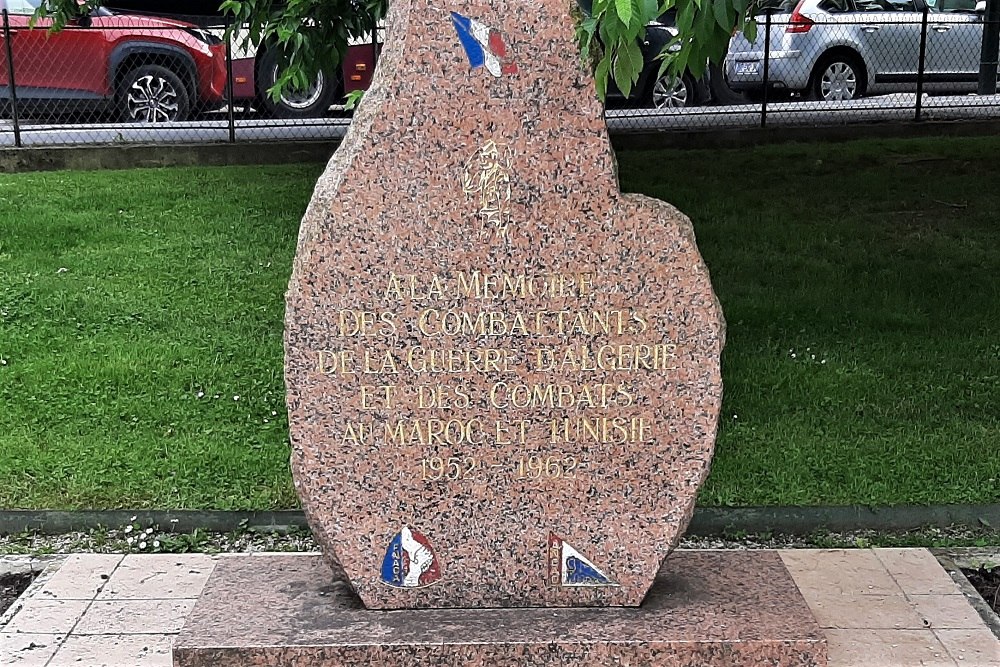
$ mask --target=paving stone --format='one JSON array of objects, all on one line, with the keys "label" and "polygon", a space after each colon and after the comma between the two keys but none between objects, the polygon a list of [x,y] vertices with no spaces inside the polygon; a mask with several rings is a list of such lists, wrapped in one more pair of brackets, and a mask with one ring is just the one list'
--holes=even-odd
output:
[{"label": "paving stone", "polygon": [[92,599],[99,593],[123,558],[121,554],[75,554],[70,556],[40,590],[39,595],[52,599]]},{"label": "paving stone", "polygon": [[116,599],[153,599],[198,598],[214,567],[215,560],[207,554],[137,554],[126,556],[97,598],[101,600]]},{"label": "paving stone", "polygon": [[63,638],[59,635],[1,632],[0,637],[0,665],[7,667],[44,667],[57,650]]},{"label": "paving stone", "polygon": [[935,634],[959,665],[966,667],[1000,667],[1000,641],[986,626],[975,629],[943,629],[935,630]]},{"label": "paving stone", "polygon": [[930,594],[961,594],[961,590],[932,554],[927,549],[919,548],[908,549],[878,549],[873,552],[907,595]]},{"label": "paving stone", "polygon": [[[193,607],[195,600],[187,599],[174,599],[172,600],[125,600],[95,601],[74,630],[74,634],[84,635],[99,634],[177,633],[182,628],[186,617]],[[262,609],[262,614],[267,612]]]},{"label": "paving stone", "polygon": [[901,590],[882,563],[871,550],[781,550],[780,555],[791,575],[809,601],[809,591],[850,595],[899,595]]},{"label": "paving stone", "polygon": [[171,650],[173,637],[167,635],[108,635],[70,636],[57,652],[47,667],[170,667],[172,663]]},{"label": "paving stone", "polygon": [[16,613],[8,624],[3,628],[5,632],[57,634],[62,635],[70,632],[82,616],[90,604],[90,600],[68,600],[40,598],[36,597],[24,601],[22,608]]},{"label": "paving stone", "polygon": [[978,629],[984,626],[983,621],[975,609],[963,595],[910,595],[909,600],[919,614],[927,621],[928,627],[946,629]]},{"label": "paving stone", "polygon": [[826,629],[830,667],[953,667],[957,664],[930,630],[881,630]]},{"label": "paving stone", "polygon": [[807,602],[821,628],[894,629],[922,629],[926,627],[921,616],[904,596],[852,595],[839,593],[835,591],[814,591],[802,592]]}]

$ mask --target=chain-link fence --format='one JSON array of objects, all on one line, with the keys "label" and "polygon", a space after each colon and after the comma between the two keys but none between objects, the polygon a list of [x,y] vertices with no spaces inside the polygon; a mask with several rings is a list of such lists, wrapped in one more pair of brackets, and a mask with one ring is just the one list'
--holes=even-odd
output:
[{"label": "chain-link fence", "polygon": [[[276,53],[247,44],[238,30],[230,37],[219,17],[155,17],[98,10],[51,34],[45,21],[29,24],[38,0],[0,0],[3,21],[0,36],[0,146],[214,141],[313,140],[343,136],[351,119],[343,104],[346,93],[368,87],[378,56],[381,34],[376,30],[351,44],[346,60],[337,68],[322,71],[306,87],[289,91],[276,99],[266,93],[280,74]],[[659,74],[658,52],[676,34],[670,15],[649,26],[643,40],[645,64],[638,83],[627,97],[613,90],[609,95],[607,117],[612,132],[789,126],[1000,117],[996,50],[1000,17],[986,15],[984,0],[766,0],[772,4],[760,15],[754,40],[738,33],[731,41],[725,61],[698,76]]]},{"label": "chain-link fence", "polygon": [[342,136],[351,119],[344,105],[347,93],[368,87],[380,47],[379,31],[352,42],[342,66],[323,70],[304,87],[288,90],[276,99],[267,93],[281,73],[276,52],[249,44],[239,29],[230,35],[220,17],[162,17],[98,10],[52,33],[48,19],[30,23],[39,0],[0,0],[2,19],[0,38],[0,146],[24,146],[85,144],[318,139]]},{"label": "chain-link fence", "polygon": [[[609,128],[620,131],[658,129],[730,128],[780,126],[816,126],[887,121],[950,120],[1000,118],[1000,96],[996,95],[998,72],[996,43],[1000,33],[1000,17],[986,16],[985,2],[974,0],[778,0],[757,18],[757,33],[751,39],[742,34],[734,34],[723,64],[696,78],[690,72],[679,78],[664,74],[658,80],[649,55],[639,87],[645,99],[633,95],[628,104],[608,112]],[[649,26],[645,42],[655,46],[657,31],[673,34],[669,23]],[[638,101],[646,110],[634,109]]]}]

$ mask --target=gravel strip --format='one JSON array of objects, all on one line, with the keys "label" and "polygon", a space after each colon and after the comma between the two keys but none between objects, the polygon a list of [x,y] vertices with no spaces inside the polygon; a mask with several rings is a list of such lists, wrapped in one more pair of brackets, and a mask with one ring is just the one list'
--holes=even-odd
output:
[{"label": "gravel strip", "polygon": [[[156,526],[143,526],[136,522],[118,528],[66,533],[59,535],[41,535],[29,533],[0,537],[0,554],[29,554],[34,556],[76,552],[99,553],[198,553],[298,552],[319,551],[319,546],[307,531],[292,529],[278,533],[251,529],[230,533],[211,533],[200,531],[189,533],[175,533]],[[794,548],[850,548],[919,546],[928,547],[981,547],[1000,546],[1000,532],[984,528],[980,530],[957,527],[945,529],[929,529],[899,533],[882,533],[871,531],[817,533],[805,536],[783,535],[732,535],[728,536],[684,538],[678,547],[689,549],[771,549]]]}]

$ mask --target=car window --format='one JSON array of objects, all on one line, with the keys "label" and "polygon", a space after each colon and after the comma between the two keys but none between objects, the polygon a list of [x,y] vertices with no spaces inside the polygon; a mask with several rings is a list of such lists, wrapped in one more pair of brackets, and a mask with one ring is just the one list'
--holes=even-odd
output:
[{"label": "car window", "polygon": [[6,7],[9,14],[14,15],[24,15],[28,16],[33,15],[39,4],[39,0],[6,0]]},{"label": "car window", "polygon": [[761,0],[758,4],[758,12],[770,11],[779,13],[792,12],[798,4],[798,0]]},{"label": "car window", "polygon": [[855,0],[857,11],[866,12],[877,12],[894,11],[895,8],[892,5],[888,0]]},{"label": "car window", "polygon": [[849,0],[823,0],[819,3],[818,8],[829,13],[838,13],[850,11],[850,7]]},{"label": "car window", "polygon": [[976,0],[938,0],[932,4],[928,2],[932,11],[941,12],[975,12],[976,4]]}]

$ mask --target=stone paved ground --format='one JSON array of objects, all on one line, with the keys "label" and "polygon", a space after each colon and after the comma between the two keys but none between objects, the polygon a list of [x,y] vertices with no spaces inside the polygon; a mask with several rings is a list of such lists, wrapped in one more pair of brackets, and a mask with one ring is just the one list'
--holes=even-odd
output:
[{"label": "stone paved ground", "polygon": [[[227,555],[137,555],[77,554],[53,561],[16,606],[0,618],[0,665],[15,667],[151,667],[171,665],[171,645],[219,558]],[[830,667],[886,667],[935,666],[1000,667],[1000,640],[994,636],[932,554],[922,549],[825,550],[780,550],[781,556],[829,640]]]}]

